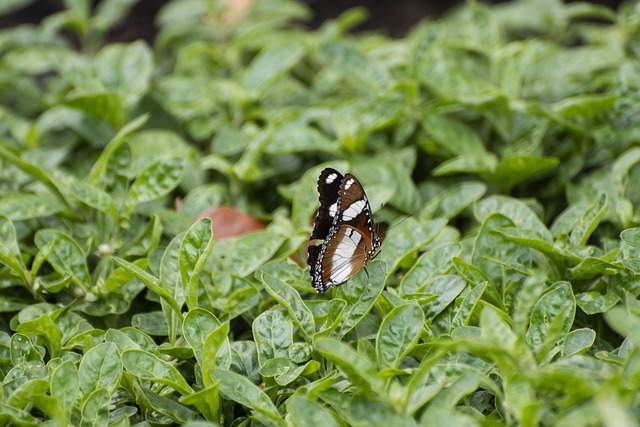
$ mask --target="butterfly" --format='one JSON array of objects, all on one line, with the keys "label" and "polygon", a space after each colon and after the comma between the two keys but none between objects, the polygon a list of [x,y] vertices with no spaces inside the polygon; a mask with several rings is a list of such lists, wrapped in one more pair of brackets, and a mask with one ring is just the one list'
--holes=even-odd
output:
[{"label": "butterfly", "polygon": [[356,177],[350,174],[343,175],[331,168],[326,168],[320,174],[317,185],[320,205],[315,218],[313,231],[309,240],[323,239],[323,243],[309,246],[307,261],[315,290],[321,294],[325,292],[332,286],[338,286],[345,282],[370,261],[375,255],[381,244],[381,239],[377,236],[374,228],[373,215],[364,189]]}]

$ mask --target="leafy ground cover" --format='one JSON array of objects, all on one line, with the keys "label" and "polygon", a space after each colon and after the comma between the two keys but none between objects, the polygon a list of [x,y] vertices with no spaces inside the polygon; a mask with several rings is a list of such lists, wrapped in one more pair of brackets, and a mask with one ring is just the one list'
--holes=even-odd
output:
[{"label": "leafy ground cover", "polygon": [[[262,0],[246,11],[230,11],[204,0],[174,0],[161,11],[155,43],[103,44],[104,38],[132,1],[103,0],[94,11],[84,0],[67,0],[65,11],[48,17],[39,25],[0,32],[0,422],[4,425],[227,425],[548,426],[637,426],[640,415],[640,227],[640,61],[640,10],[633,2],[616,12],[588,3],[523,0],[490,7],[472,2],[441,20],[421,24],[404,39],[392,40],[377,34],[352,35],[347,31],[365,17],[355,9],[311,32],[298,25],[309,17],[304,5],[286,0]],[[315,295],[303,262],[310,221],[317,206],[315,180],[325,166],[354,173],[366,187],[378,221],[390,224],[380,256],[347,284],[324,295]],[[198,213],[213,205],[232,205],[270,224],[263,230],[229,239],[215,239],[208,218],[193,222]]]}]

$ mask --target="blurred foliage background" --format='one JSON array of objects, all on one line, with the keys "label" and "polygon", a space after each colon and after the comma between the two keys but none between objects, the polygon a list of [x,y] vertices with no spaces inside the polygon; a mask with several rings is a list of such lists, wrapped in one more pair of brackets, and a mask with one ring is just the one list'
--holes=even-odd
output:
[{"label": "blurred foliage background", "polygon": [[[154,37],[127,36],[120,26],[139,4],[134,0],[66,0],[34,23],[4,26],[0,37],[0,424],[110,425],[208,423],[212,425],[441,425],[639,425],[640,293],[640,94],[640,8],[632,1],[613,9],[596,3],[524,0],[489,5],[472,1],[400,32],[356,32],[368,20],[365,8],[349,9],[330,20],[315,21],[309,5],[291,0],[264,0],[252,3],[185,0],[165,1],[153,16]],[[312,290],[304,261],[306,244],[317,204],[316,177],[324,166],[354,173],[364,183],[378,222],[390,225],[379,259],[343,286],[320,296]],[[231,206],[253,219],[253,232],[220,239],[220,217],[196,219],[212,207]],[[0,6],[5,19],[25,4],[10,0]]]}]

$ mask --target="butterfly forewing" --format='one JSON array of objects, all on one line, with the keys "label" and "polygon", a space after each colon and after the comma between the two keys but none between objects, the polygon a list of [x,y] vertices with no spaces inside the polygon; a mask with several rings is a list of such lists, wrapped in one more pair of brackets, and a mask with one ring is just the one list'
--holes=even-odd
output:
[{"label": "butterfly forewing", "polygon": [[[340,193],[338,209],[339,213],[337,220],[339,223],[352,225],[358,227],[362,222],[362,218],[370,222],[370,225],[373,226],[373,222],[371,210],[367,197],[362,186],[356,178],[352,174],[347,174],[344,178],[343,182],[340,188]],[[370,231],[367,227],[367,232],[373,233],[373,227]]]},{"label": "butterfly forewing", "polygon": [[317,187],[319,195],[320,205],[314,221],[314,228],[310,239],[326,239],[334,222],[335,216],[337,210],[341,184],[344,177],[338,172],[331,168],[326,168],[321,173],[318,180]]},{"label": "butterfly forewing", "polygon": [[350,174],[343,176],[332,168],[326,168],[320,175],[318,182],[320,205],[316,218],[311,239],[324,239],[323,244],[309,246],[307,261],[310,267],[313,285],[317,292],[324,293],[330,286],[337,286],[345,282],[367,263],[375,254],[380,245],[380,240],[375,234],[372,212],[363,188],[356,178]]}]

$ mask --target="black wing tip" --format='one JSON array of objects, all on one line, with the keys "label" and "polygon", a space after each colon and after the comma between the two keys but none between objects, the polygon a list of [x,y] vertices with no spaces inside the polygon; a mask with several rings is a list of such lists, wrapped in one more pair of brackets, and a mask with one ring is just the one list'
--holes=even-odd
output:
[{"label": "black wing tip", "polygon": [[330,167],[326,167],[321,171],[320,176],[327,174],[334,173],[338,174],[338,175],[342,176],[342,174],[336,170]]},{"label": "black wing tip", "polygon": [[343,180],[344,176],[338,171],[332,168],[328,167],[324,169],[323,169],[320,174],[318,178],[318,186],[320,189],[320,186],[324,185],[326,177],[332,174],[336,174],[337,176],[336,181],[340,182]]}]

